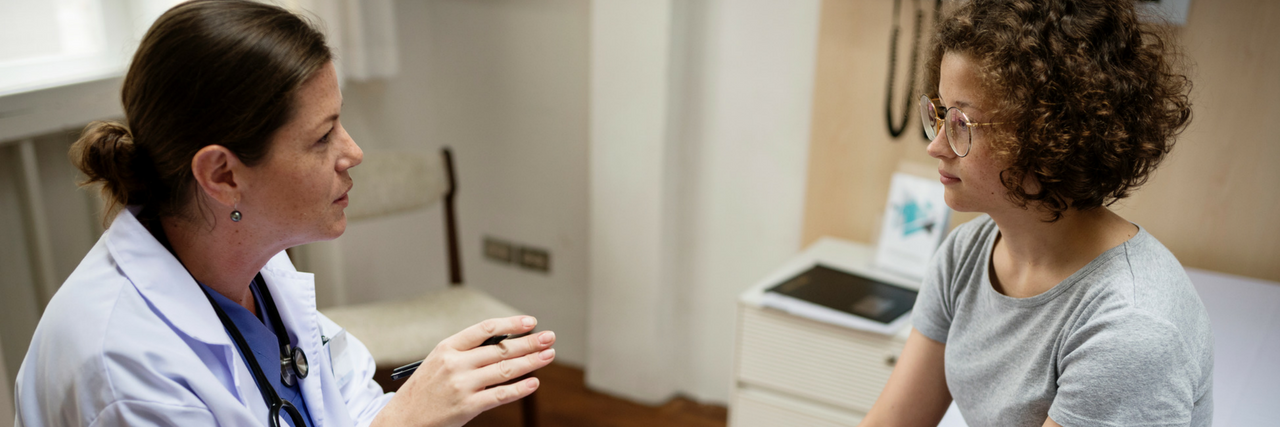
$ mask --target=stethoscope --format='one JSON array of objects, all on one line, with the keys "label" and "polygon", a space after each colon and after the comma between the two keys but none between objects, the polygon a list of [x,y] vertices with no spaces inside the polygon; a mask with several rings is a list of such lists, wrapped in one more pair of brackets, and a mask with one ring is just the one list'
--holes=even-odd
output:
[{"label": "stethoscope", "polygon": [[[299,410],[291,403],[281,398],[271,386],[246,341],[224,310],[219,306],[207,289],[201,286],[201,290],[206,296],[221,322],[230,335],[243,356],[269,409],[268,423],[270,427],[279,427],[278,420],[282,409],[289,415],[295,427],[305,427],[306,423]],[[282,322],[269,290],[260,273],[254,279],[260,284],[259,288],[262,298],[261,305],[265,306],[265,310],[273,325],[281,350],[281,369],[282,383],[291,388],[299,379],[308,377],[309,367],[304,351],[290,345]]]}]

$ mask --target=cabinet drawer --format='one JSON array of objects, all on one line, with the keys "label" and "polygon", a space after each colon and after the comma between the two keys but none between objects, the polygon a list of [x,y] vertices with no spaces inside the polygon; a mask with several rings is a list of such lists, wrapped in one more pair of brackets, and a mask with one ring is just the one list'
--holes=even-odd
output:
[{"label": "cabinet drawer", "polygon": [[888,336],[844,328],[797,317],[779,311],[742,304],[739,313],[739,336],[737,354],[737,379],[739,383],[773,390],[822,403],[863,413],[869,410],[882,390],[905,343],[903,336]]},{"label": "cabinet drawer", "polygon": [[730,414],[729,427],[856,427],[863,418],[862,414],[831,408],[763,390],[746,387],[736,389],[732,401],[732,410]]}]

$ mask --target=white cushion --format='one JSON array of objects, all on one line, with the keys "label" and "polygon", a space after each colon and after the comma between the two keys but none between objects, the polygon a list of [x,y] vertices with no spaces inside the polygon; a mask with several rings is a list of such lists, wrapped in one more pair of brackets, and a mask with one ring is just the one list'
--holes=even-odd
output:
[{"label": "white cushion", "polygon": [[427,294],[413,299],[329,308],[321,311],[350,334],[364,343],[380,367],[397,366],[423,360],[439,342],[468,327],[487,319],[520,315],[520,311],[477,289],[459,286]]}]

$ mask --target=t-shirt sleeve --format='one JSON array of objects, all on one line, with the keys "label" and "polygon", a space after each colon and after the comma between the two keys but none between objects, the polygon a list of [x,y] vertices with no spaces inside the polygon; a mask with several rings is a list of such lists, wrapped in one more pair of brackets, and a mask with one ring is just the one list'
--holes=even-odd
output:
[{"label": "t-shirt sleeve", "polygon": [[1049,417],[1064,427],[1101,426],[1185,426],[1191,423],[1195,396],[1194,374],[1190,371],[1193,362],[1177,329],[1168,322],[1129,311],[1091,320],[1069,336],[1059,363],[1058,390],[1049,410]]},{"label": "t-shirt sleeve", "polygon": [[953,282],[956,260],[956,255],[961,235],[965,235],[966,226],[962,225],[949,234],[938,249],[922,282],[912,314],[913,327],[927,337],[939,343],[946,343],[954,312]]}]

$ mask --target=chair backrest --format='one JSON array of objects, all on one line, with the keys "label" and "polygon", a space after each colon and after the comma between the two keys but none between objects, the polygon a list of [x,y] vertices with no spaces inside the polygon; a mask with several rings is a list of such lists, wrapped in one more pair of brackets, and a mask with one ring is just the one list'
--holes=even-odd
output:
[{"label": "chair backrest", "polygon": [[432,156],[414,152],[394,150],[370,150],[365,153],[363,162],[349,171],[355,185],[349,193],[350,203],[346,211],[347,220],[359,221],[432,206],[446,196],[451,190],[450,177],[442,155]]},{"label": "chair backrest", "polygon": [[447,253],[449,258],[450,282],[455,286],[462,284],[461,267],[454,202],[454,196],[457,188],[450,148],[444,146],[436,157],[419,153],[397,150],[372,150],[364,152],[363,163],[349,170],[355,185],[349,193],[350,203],[345,212],[349,222],[375,218],[432,206],[438,202],[443,201]]}]

